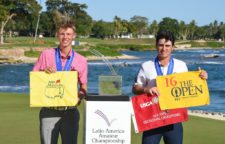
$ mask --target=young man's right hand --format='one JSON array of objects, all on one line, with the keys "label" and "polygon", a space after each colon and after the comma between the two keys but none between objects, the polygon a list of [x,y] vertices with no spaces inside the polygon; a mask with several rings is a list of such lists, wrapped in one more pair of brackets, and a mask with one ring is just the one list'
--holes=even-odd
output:
[{"label": "young man's right hand", "polygon": [[56,71],[55,68],[51,67],[49,67],[44,70],[44,71],[49,74],[52,73],[54,73]]},{"label": "young man's right hand", "polygon": [[160,94],[157,88],[158,87],[154,87],[148,88],[147,86],[145,89],[144,87],[144,92],[148,94],[153,95],[159,96]]}]

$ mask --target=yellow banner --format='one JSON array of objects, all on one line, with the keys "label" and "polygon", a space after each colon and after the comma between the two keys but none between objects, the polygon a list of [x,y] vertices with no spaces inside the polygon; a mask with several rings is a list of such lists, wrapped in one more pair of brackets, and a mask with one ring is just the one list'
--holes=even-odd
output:
[{"label": "yellow banner", "polygon": [[208,88],[206,80],[204,80],[199,77],[200,71],[194,71],[192,72],[188,72],[173,74],[165,76],[158,76],[156,79],[157,87],[159,90],[160,95],[159,97],[159,101],[160,107],[162,110],[178,108],[190,107],[195,106],[208,105],[210,100]]},{"label": "yellow banner", "polygon": [[77,86],[78,81],[77,72],[73,71],[65,71],[61,72],[57,72],[50,74],[48,74],[44,72],[30,72],[30,106],[32,107],[36,107],[67,106],[74,106],[77,104],[78,100],[78,84]]}]

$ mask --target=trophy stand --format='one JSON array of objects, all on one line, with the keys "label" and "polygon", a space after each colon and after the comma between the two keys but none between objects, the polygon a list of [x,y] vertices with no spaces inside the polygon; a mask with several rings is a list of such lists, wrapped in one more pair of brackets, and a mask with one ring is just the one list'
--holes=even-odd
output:
[{"label": "trophy stand", "polygon": [[111,64],[99,51],[93,50],[91,52],[98,56],[101,56],[103,60],[107,65],[112,73],[112,75],[100,75],[98,81],[99,79],[99,94],[88,94],[86,98],[85,105],[85,117],[84,144],[93,144],[102,143],[119,144],[117,143],[126,144],[131,144],[131,111],[130,113],[131,108],[129,96],[122,95],[122,76],[117,75],[116,71],[113,68]]}]

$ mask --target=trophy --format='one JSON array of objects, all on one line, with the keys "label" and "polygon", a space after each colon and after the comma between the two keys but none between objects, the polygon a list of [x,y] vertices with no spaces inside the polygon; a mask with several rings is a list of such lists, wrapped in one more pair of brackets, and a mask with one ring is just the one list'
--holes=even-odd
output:
[{"label": "trophy", "polygon": [[105,63],[107,65],[111,72],[111,75],[100,75],[99,78],[99,86],[98,91],[99,89],[99,95],[106,96],[111,96],[116,95],[118,96],[122,94],[122,76],[118,75],[112,65],[104,55],[98,51],[94,49],[92,49],[91,52],[92,53],[97,56],[101,58]]}]

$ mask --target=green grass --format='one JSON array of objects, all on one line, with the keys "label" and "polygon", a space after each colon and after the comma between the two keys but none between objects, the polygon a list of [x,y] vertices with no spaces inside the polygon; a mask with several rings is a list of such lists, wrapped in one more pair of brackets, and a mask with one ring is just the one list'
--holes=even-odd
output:
[{"label": "green grass", "polygon": [[80,38],[76,39],[82,42],[86,42],[91,44],[92,45],[102,44],[111,45],[122,45],[126,44],[137,45],[154,44],[155,42],[155,40],[153,39],[97,39],[95,38],[79,39]]},{"label": "green grass", "polygon": [[78,49],[76,47],[74,48],[76,52],[77,52],[84,56],[94,56],[93,52],[92,54],[91,51],[89,50],[94,49],[98,51],[105,56],[121,56],[122,54],[118,51],[114,49],[104,46],[100,46],[96,45],[98,46],[91,46],[90,49],[86,50]]},{"label": "green grass", "polygon": [[[0,100],[1,98],[0,105],[0,144],[40,144],[39,135],[39,108],[29,108],[29,94],[24,94],[0,93]],[[225,121],[220,121],[202,118],[196,117],[191,116],[188,122],[184,122],[184,144],[223,144],[224,142]],[[81,144],[83,143],[82,139],[83,127],[83,102],[79,107],[78,107],[80,111],[81,115],[80,123],[80,127],[78,143]],[[141,134],[135,134],[133,130],[133,124],[132,129],[131,135],[132,139],[132,144],[141,144]]]},{"label": "green grass", "polygon": [[108,47],[112,49],[119,50],[130,50],[137,51],[146,50],[150,50],[155,49],[155,46],[153,45],[147,44],[143,45],[133,44],[99,44],[96,46],[103,46]]},{"label": "green grass", "polygon": [[5,46],[18,47],[38,47],[36,46],[43,47],[41,46],[45,47],[48,47],[55,46],[57,42],[57,39],[55,38],[37,38],[34,44],[34,38],[32,37],[13,37],[11,38],[6,38],[4,44],[5,42]]},{"label": "green grass", "polygon": [[30,109],[29,106],[29,96],[27,95],[11,94],[1,94],[0,97],[1,98],[0,105],[0,130],[1,128],[0,135],[0,143],[3,144],[32,144],[30,143],[36,144],[40,143],[38,135],[39,135],[39,129],[38,124],[39,126],[38,117],[38,113],[39,109]]},{"label": "green grass", "polygon": [[[98,46],[92,46],[91,49],[94,49],[98,51],[105,56],[121,56],[122,54],[116,50],[112,49],[108,47]],[[86,57],[87,56],[92,56],[95,55],[91,53],[90,50],[85,50],[85,51],[80,48],[74,47],[75,51],[82,55]],[[39,57],[39,56],[41,52],[40,51],[28,50],[30,51],[25,51],[24,55],[28,57]]]},{"label": "green grass", "polygon": [[[126,50],[138,51],[149,50],[155,50],[155,39],[106,39],[86,38],[77,38],[76,41],[79,41],[81,45],[72,47],[79,53],[84,56],[93,56],[93,55],[90,51],[90,49],[95,49],[102,53],[103,55],[108,56],[122,56],[121,51]],[[37,38],[36,42],[34,44],[34,38],[32,37],[14,37],[12,38],[6,38],[5,43],[6,44],[0,45],[0,49],[13,49],[20,48],[27,49],[27,51],[25,51],[25,56],[32,57],[38,57],[40,53],[29,49],[36,48],[45,48],[56,47],[58,43],[58,41],[56,37],[48,38]],[[221,48],[225,48],[225,42],[211,41],[202,42],[196,41],[182,41],[180,40],[176,42],[179,44],[191,44],[191,47],[196,47]]]},{"label": "green grass", "polygon": [[[76,41],[80,41],[81,43],[85,43],[85,46],[79,46],[75,48],[81,49],[92,46],[96,46],[99,45],[112,48],[115,49],[138,50],[142,50],[151,49],[155,48],[155,39],[107,39],[87,38],[76,38]],[[34,38],[32,37],[13,37],[11,38],[6,38],[5,40],[5,44],[1,45],[0,44],[0,49],[5,48],[13,48],[26,47],[30,48],[35,47],[54,47],[56,46],[58,41],[56,37],[47,38],[49,37],[41,38],[37,38],[36,42],[34,44]],[[182,44],[191,44],[193,48],[194,47],[201,47],[220,48],[225,47],[225,42],[211,41],[202,42],[185,40],[187,41],[177,40],[177,43]]]},{"label": "green grass", "polygon": [[203,118],[197,117],[190,117],[190,119],[189,121],[184,123],[184,144],[221,144],[225,143],[224,135],[225,129],[225,121],[222,121]]},{"label": "green grass", "polygon": [[193,48],[194,47],[200,47],[215,48],[225,48],[225,42],[212,41],[200,42],[192,41],[190,42]]},{"label": "green grass", "polygon": [[[53,47],[57,45],[58,40],[56,37],[48,38],[37,38],[35,44],[34,42],[34,38],[32,37],[14,37],[10,38],[6,38],[4,43],[5,43],[4,45],[0,45],[0,48],[4,48],[25,47],[34,47],[38,46],[45,47]],[[99,44],[108,45],[128,45],[126,44],[135,45],[145,45],[154,44],[154,39],[105,39],[87,38],[76,38],[76,41],[79,41],[87,44],[91,46],[94,46]]]},{"label": "green grass", "polygon": [[30,51],[25,51],[24,54],[25,56],[30,57],[39,57],[39,56],[41,52],[37,51],[29,50]]}]

